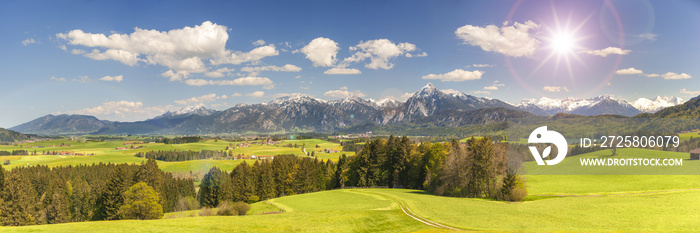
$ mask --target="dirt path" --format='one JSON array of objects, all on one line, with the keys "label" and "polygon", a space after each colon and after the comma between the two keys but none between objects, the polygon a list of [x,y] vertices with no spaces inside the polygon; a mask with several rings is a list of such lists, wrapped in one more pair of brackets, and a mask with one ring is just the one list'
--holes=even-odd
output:
[{"label": "dirt path", "polygon": [[420,222],[433,227],[451,230],[458,231],[462,230],[460,229],[459,229],[443,225],[429,220],[421,217],[415,214],[409,209],[403,205],[400,201],[396,200],[397,203],[403,212],[408,216]]},{"label": "dirt path", "polygon": [[[418,221],[429,226],[437,228],[450,230],[455,231],[461,231],[462,229],[455,228],[440,224],[422,217],[414,213],[407,207],[405,203],[402,203],[399,199],[389,197],[390,195],[381,194],[369,191],[370,190],[356,189],[351,190],[358,193],[364,193],[362,194],[384,197],[378,199],[384,199],[394,201],[399,207],[403,212],[403,213],[417,221]],[[379,197],[374,197],[377,198]]]}]

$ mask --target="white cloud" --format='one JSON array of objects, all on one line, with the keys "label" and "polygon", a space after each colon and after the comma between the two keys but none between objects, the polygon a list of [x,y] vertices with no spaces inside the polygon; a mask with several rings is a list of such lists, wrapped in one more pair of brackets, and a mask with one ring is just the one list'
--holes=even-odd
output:
[{"label": "white cloud", "polygon": [[258,40],[253,42],[253,45],[257,46],[261,46],[265,44],[266,42],[264,40],[260,39]]},{"label": "white cloud", "polygon": [[541,26],[531,21],[527,21],[524,23],[515,22],[512,26],[508,26],[507,22],[500,28],[495,25],[489,25],[485,27],[466,25],[457,29],[454,33],[467,44],[474,46],[478,46],[485,51],[491,51],[514,57],[530,56],[535,52],[539,45],[539,41],[530,35],[529,31],[538,29]]},{"label": "white cloud", "polygon": [[456,82],[470,80],[474,80],[481,79],[481,76],[485,73],[482,71],[477,70],[473,71],[467,71],[460,69],[456,69],[456,70],[443,74],[431,74],[423,76],[422,79],[438,79],[442,81],[452,81]]},{"label": "white cloud", "polygon": [[[486,67],[495,67],[495,65],[489,64],[472,64],[471,67],[481,68]],[[469,67],[468,65],[467,67]]]},{"label": "white cloud", "polygon": [[71,52],[72,54],[77,55],[85,54],[88,53],[84,50],[78,49],[72,49]]},{"label": "white cloud", "polygon": [[92,80],[87,76],[80,76],[76,79],[72,79],[73,83],[74,82],[86,83]]},{"label": "white cloud", "polygon": [[134,102],[122,100],[123,101],[111,101],[105,102],[101,105],[96,107],[82,109],[68,112],[72,114],[81,114],[94,116],[100,119],[113,120],[129,121],[142,120],[163,114],[168,111],[176,111],[178,108],[171,105],[163,106],[144,107],[143,102]]},{"label": "white cloud", "polygon": [[57,47],[64,51],[67,51],[67,49],[66,45],[61,45]]},{"label": "white cloud", "polygon": [[444,90],[440,90],[443,92],[449,94],[458,94],[462,92],[452,89],[442,89]]},{"label": "white cloud", "polygon": [[24,46],[27,46],[31,44],[38,43],[38,42],[33,39],[33,38],[29,38],[24,40],[21,42]]},{"label": "white cloud", "polygon": [[106,81],[113,81],[119,83],[124,80],[122,75],[117,75],[119,76],[106,76],[99,79],[99,80]]},{"label": "white cloud", "polygon": [[700,91],[688,91],[688,90],[684,88],[680,90],[680,93],[690,95],[700,95]]},{"label": "white cloud", "polygon": [[[188,99],[178,100],[172,101],[175,103],[181,105],[186,105],[197,104],[207,102],[211,102],[222,99],[228,99],[229,97],[225,95],[217,95],[213,93],[205,95],[204,95],[197,97],[192,97]],[[239,96],[241,95],[236,93],[231,96],[232,97]]]},{"label": "white cloud", "polygon": [[351,57],[345,58],[341,67],[344,67],[351,63],[360,62],[366,59],[370,58],[370,63],[366,64],[365,67],[371,69],[379,69],[379,68],[387,70],[393,68],[394,64],[389,61],[398,56],[417,50],[417,47],[413,44],[404,42],[404,43],[395,44],[387,39],[378,39],[376,40],[372,40],[361,42],[357,45],[349,48],[355,53]]},{"label": "white cloud", "polygon": [[679,74],[673,72],[669,72],[667,73],[662,75],[663,79],[669,80],[686,79],[690,79],[691,77],[691,76],[685,73]]},{"label": "white cloud", "polygon": [[413,55],[415,54],[406,53],[405,56],[410,58],[413,57],[424,57],[428,55],[426,52],[421,52],[423,53],[417,54]]},{"label": "white cloud", "polygon": [[58,81],[62,82],[66,82],[66,79],[62,77],[58,78],[53,76],[49,78],[51,79],[50,80]]},{"label": "white cloud", "polygon": [[405,93],[399,98],[403,101],[404,101],[413,96],[416,93]]},{"label": "white cloud", "polygon": [[642,74],[643,72],[644,71],[633,68],[628,68],[626,69],[622,69],[615,71],[615,74],[622,75],[638,74]]},{"label": "white cloud", "polygon": [[473,92],[476,94],[488,95],[492,93],[489,91],[477,90]]},{"label": "white cloud", "polygon": [[332,68],[328,70],[325,71],[324,74],[361,74],[361,71],[358,69],[349,68],[345,68],[335,67],[337,68]]},{"label": "white cloud", "polygon": [[655,41],[658,36],[657,34],[651,33],[645,33],[637,35],[638,38],[640,38],[651,41]]},{"label": "white cloud", "polygon": [[336,61],[336,56],[339,50],[338,43],[328,38],[318,37],[313,40],[307,45],[301,49],[299,51],[305,54],[307,59],[311,60],[314,67],[325,67],[332,66]]},{"label": "white cloud", "polygon": [[302,70],[300,67],[291,64],[287,64],[281,67],[272,65],[268,66],[252,67],[245,67],[241,69],[244,72],[257,72],[266,71],[287,72],[298,72]]},{"label": "white cloud", "polygon": [[226,64],[232,64],[236,65],[244,63],[257,62],[266,57],[279,55],[279,52],[274,45],[268,45],[266,46],[258,47],[246,53],[242,52],[237,52],[227,51],[227,55],[222,58],[209,60],[213,65]]},{"label": "white cloud", "polygon": [[257,91],[250,93],[246,94],[246,96],[254,98],[260,98],[264,97],[265,93],[262,91]]},{"label": "white cloud", "polygon": [[230,80],[215,80],[193,79],[188,79],[184,81],[187,85],[195,86],[214,85],[224,86],[228,85],[235,86],[273,86],[273,82],[269,79],[264,77],[246,77]]},{"label": "white cloud", "polygon": [[189,72],[185,71],[179,71],[181,72],[170,70],[169,70],[162,73],[161,76],[169,78],[170,81],[181,81],[189,77]]},{"label": "white cloud", "polygon": [[[107,60],[109,59],[117,61],[130,66],[133,66],[137,64],[139,60],[138,58],[138,54],[129,52],[129,51],[117,49],[109,49],[104,52],[100,52],[99,50],[95,49],[89,53],[85,53],[84,56],[91,58],[95,60]],[[74,54],[77,54],[74,52],[81,52],[79,51],[73,50]]]},{"label": "white cloud", "polygon": [[629,54],[632,50],[624,50],[620,48],[614,47],[607,47],[607,48],[600,50],[595,50],[579,51],[579,53],[583,53],[596,56],[607,57],[607,56],[612,54],[619,55],[625,55]]},{"label": "white cloud", "polygon": [[356,97],[365,97],[366,95],[360,91],[358,90],[352,91],[348,91],[348,89],[345,85],[338,90],[330,90],[324,93],[324,96],[335,98],[342,98],[355,96]]},{"label": "white cloud", "polygon": [[487,86],[482,89],[486,90],[490,90],[492,91],[494,90],[498,90],[499,87],[505,86],[506,85],[498,82],[499,81],[494,81],[494,82],[491,86]]},{"label": "white cloud", "polygon": [[134,28],[134,32],[130,34],[124,34],[112,33],[111,35],[87,33],[79,29],[57,34],[57,38],[67,40],[70,44],[96,48],[103,48],[107,50],[103,52],[99,50],[84,54],[87,57],[98,60],[113,59],[132,66],[142,61],[148,64],[159,64],[177,71],[184,71],[196,73],[207,71],[201,59],[206,58],[219,58],[233,53],[224,48],[228,39],[227,27],[206,21],[200,25],[167,31],[162,31]]},{"label": "white cloud", "polygon": [[225,68],[220,68],[214,71],[206,72],[205,75],[206,77],[217,78],[225,76],[227,74],[235,71],[236,70],[232,68],[228,68],[224,67]]},{"label": "white cloud", "polygon": [[569,89],[567,87],[551,86],[544,86],[543,89],[544,91],[551,92],[559,92],[563,91],[565,92],[569,92]]},{"label": "white cloud", "polygon": [[617,70],[615,73],[620,75],[637,74],[648,77],[652,78],[659,77],[663,77],[663,79],[668,80],[688,79],[692,78],[692,76],[685,73],[677,74],[679,73],[672,72],[668,72],[664,74],[658,74],[654,73],[650,74],[644,74],[642,70],[638,70],[634,68],[627,68],[629,69],[625,69]]}]

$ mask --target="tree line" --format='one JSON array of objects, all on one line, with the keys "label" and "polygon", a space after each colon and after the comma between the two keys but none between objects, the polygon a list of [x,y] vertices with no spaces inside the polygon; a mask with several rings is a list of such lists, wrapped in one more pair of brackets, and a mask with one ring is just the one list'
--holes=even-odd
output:
[{"label": "tree line", "polygon": [[40,165],[28,167],[17,167],[11,170],[6,170],[0,167],[0,221],[7,226],[14,226],[76,222],[99,220],[113,220],[140,216],[128,211],[130,202],[134,200],[132,196],[142,196],[126,192],[134,185],[143,181],[144,185],[133,189],[147,190],[151,189],[158,195],[148,200],[155,200],[165,213],[173,211],[179,199],[196,196],[193,180],[189,179],[174,178],[172,174],[161,171],[154,160],[148,160],[140,165],[132,164],[98,164],[88,165],[49,167]]},{"label": "tree line", "polygon": [[185,136],[185,137],[165,138],[156,138],[155,141],[156,143],[173,144],[174,144],[195,143],[200,141],[204,138],[197,136]]},{"label": "tree line", "polygon": [[11,151],[0,151],[0,156],[9,155],[28,155],[28,151],[26,150],[13,150]]},{"label": "tree line", "polygon": [[396,188],[406,188],[426,190],[438,195],[465,197],[485,197],[499,200],[520,201],[527,195],[524,182],[517,174],[517,164],[509,165],[506,144],[494,142],[487,137],[479,139],[472,138],[464,145],[454,140],[449,143],[435,143],[425,142],[418,145],[412,144],[406,136],[401,138],[392,136],[387,139],[368,140],[362,150],[355,156],[341,155],[337,163],[292,155],[277,155],[273,161],[258,160],[252,165],[244,162],[235,167],[230,174],[215,167],[203,176],[198,196],[201,207],[214,207],[224,201],[245,201],[250,202],[283,196],[339,188],[384,186]]},{"label": "tree line", "polygon": [[156,151],[139,152],[135,154],[135,157],[151,159],[170,162],[206,159],[217,157],[233,156],[233,151],[228,151],[228,153],[225,151],[203,150],[199,151],[178,151],[174,150],[170,151],[160,150]]},{"label": "tree line", "polygon": [[520,200],[526,196],[526,190],[523,182],[517,174],[517,164],[508,165],[507,144],[495,142],[487,137],[469,139],[465,145],[453,140],[448,143],[435,143],[425,142],[418,145],[412,144],[406,136],[401,138],[392,136],[387,139],[376,139],[368,142],[356,156],[348,157],[342,155],[338,162],[334,177],[334,187],[357,186],[363,187],[372,186],[383,186],[426,190],[438,195],[465,197],[485,197],[494,199],[515,201]]},{"label": "tree line", "polygon": [[226,201],[235,202],[241,201],[251,203],[260,200],[264,200],[281,196],[315,192],[333,188],[331,180],[335,164],[329,160],[325,162],[307,157],[298,157],[292,154],[274,156],[274,160],[256,160],[253,164],[249,164],[245,161],[234,168],[230,173],[223,171],[216,167],[211,168],[204,176],[201,182],[198,197],[201,207],[215,207]]}]

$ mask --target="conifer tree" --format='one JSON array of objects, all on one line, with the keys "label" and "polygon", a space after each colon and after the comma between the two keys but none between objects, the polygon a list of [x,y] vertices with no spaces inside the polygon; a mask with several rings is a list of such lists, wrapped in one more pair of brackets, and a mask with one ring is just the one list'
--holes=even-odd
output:
[{"label": "conifer tree", "polygon": [[98,210],[95,216],[96,220],[112,220],[119,219],[119,208],[124,202],[123,194],[129,187],[132,180],[129,173],[127,165],[121,164],[123,165],[117,165],[115,169],[111,172],[105,187],[105,189],[97,201]]}]

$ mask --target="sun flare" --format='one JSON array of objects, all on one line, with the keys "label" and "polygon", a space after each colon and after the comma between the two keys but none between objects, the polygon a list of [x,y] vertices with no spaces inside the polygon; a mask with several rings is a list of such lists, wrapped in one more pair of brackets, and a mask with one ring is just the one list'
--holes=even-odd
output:
[{"label": "sun flare", "polygon": [[575,46],[575,41],[573,37],[570,33],[566,32],[560,32],[556,34],[551,38],[551,47],[553,51],[559,54],[564,54],[571,53],[576,45]]}]

